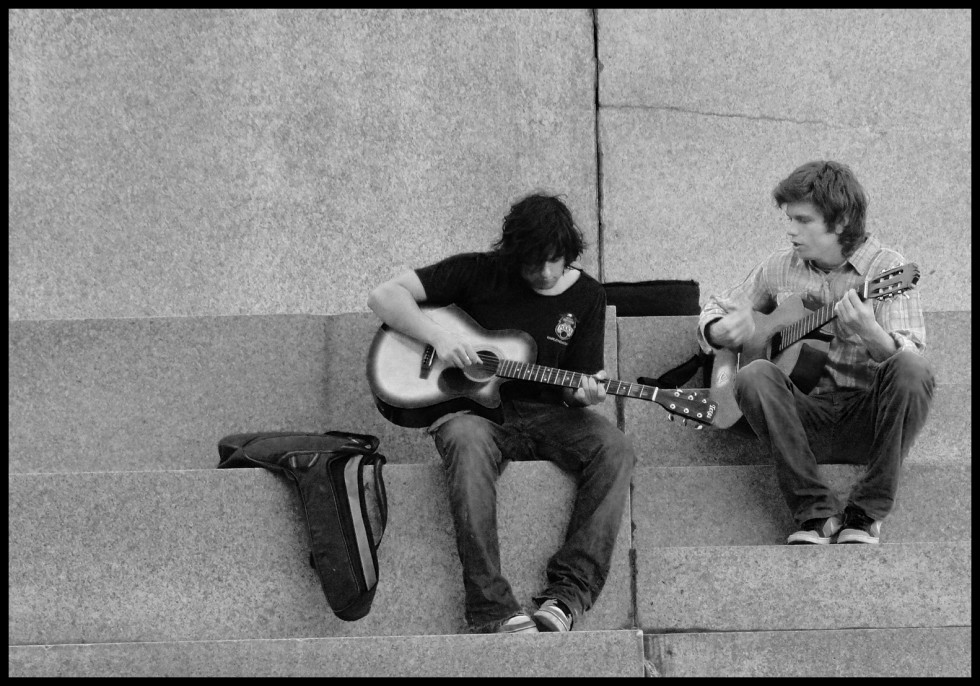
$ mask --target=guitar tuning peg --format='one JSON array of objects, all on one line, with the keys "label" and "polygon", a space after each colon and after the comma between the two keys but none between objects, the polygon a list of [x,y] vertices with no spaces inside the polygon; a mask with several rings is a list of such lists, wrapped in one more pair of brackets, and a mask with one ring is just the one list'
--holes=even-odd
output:
[{"label": "guitar tuning peg", "polygon": [[668,421],[674,422],[674,415],[670,414],[668,414],[667,417]]},{"label": "guitar tuning peg", "polygon": [[703,428],[703,424],[700,424],[700,423],[695,426],[695,430],[702,430]]}]

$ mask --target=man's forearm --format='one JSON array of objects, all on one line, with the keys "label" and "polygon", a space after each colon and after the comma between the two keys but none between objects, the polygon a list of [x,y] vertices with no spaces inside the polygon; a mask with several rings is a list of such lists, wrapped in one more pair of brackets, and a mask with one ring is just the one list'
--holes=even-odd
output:
[{"label": "man's forearm", "polygon": [[898,345],[892,336],[879,326],[873,329],[869,334],[862,338],[868,351],[870,357],[875,361],[880,363],[892,356],[898,349]]},{"label": "man's forearm", "polygon": [[439,329],[438,325],[423,313],[409,291],[398,286],[389,285],[374,292],[369,300],[368,305],[382,321],[394,329],[420,341],[431,344],[432,339]]}]

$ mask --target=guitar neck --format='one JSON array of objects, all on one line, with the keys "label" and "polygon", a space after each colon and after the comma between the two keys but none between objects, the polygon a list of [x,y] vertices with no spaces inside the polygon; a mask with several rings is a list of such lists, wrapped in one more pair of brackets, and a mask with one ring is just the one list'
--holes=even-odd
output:
[{"label": "guitar neck", "polygon": [[[578,388],[585,374],[552,368],[544,366],[509,360],[501,360],[494,373],[498,376],[511,379],[525,380],[571,388]],[[660,390],[656,387],[610,379],[598,381],[605,385],[607,393],[619,396],[655,401]]]},{"label": "guitar neck", "polygon": [[[599,380],[610,394],[655,402],[670,413],[669,417],[672,421],[675,415],[682,417],[684,422],[691,419],[698,429],[711,423],[718,405],[701,396],[696,389],[672,389],[662,392],[658,387],[615,380]],[[512,379],[526,380],[571,388],[579,388],[584,374],[556,369],[539,365],[509,360],[498,360],[497,365],[493,372],[496,376]]]},{"label": "guitar neck", "polygon": [[[790,325],[780,329],[780,341],[774,354],[781,352],[836,317],[834,310],[836,302],[825,305]],[[865,281],[862,287],[856,290],[858,297],[863,301],[870,297],[879,298],[889,294],[898,294],[911,287],[898,284],[893,284],[884,287],[878,286],[882,291],[871,291],[873,285],[888,281],[888,276]],[[914,274],[912,285],[918,278],[918,269],[915,264],[910,264],[907,269]],[[890,272],[900,271],[900,267]]]},{"label": "guitar neck", "polygon": [[836,317],[834,313],[835,303],[821,307],[790,325],[780,329],[779,349],[774,351],[774,354],[778,354]]},{"label": "guitar neck", "polygon": [[[884,270],[878,275],[865,281],[861,288],[855,290],[861,301],[888,299],[915,287],[920,275],[918,266],[913,262],[890,269]],[[775,354],[784,350],[818,328],[835,318],[834,309],[836,302],[822,307],[779,331],[781,339]]]}]

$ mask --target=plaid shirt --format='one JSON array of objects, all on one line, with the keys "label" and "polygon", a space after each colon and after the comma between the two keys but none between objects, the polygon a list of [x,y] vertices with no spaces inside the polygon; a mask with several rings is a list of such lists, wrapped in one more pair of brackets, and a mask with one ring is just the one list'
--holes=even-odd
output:
[{"label": "plaid shirt", "polygon": [[[698,325],[698,341],[705,353],[714,351],[704,338],[704,326],[727,312],[717,301],[731,298],[750,302],[754,310],[769,314],[788,297],[795,294],[801,296],[807,310],[814,310],[841,299],[849,289],[855,289],[860,293],[865,281],[881,273],[904,263],[902,256],[893,250],[883,248],[877,238],[871,236],[839,267],[830,271],[824,271],[797,256],[791,246],[775,252],[756,267],[742,283],[718,295],[709,296],[702,309]],[[868,389],[879,363],[871,358],[858,335],[844,336],[835,318],[822,328],[822,332],[832,335],[827,365],[814,393],[820,393],[846,388]],[[918,290],[913,289],[900,296],[872,301],[877,323],[897,342],[898,351],[906,350],[921,354],[925,351],[925,325]]]}]

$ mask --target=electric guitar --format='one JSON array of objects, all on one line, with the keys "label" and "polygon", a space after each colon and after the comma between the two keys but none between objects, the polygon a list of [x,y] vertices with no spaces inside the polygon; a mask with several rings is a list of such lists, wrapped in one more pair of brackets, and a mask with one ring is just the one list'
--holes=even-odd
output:
[{"label": "electric guitar", "polygon": [[[433,307],[422,305],[423,311],[443,327],[467,336],[474,342],[481,360],[461,369],[441,361],[432,347],[384,325],[377,332],[370,346],[367,363],[367,377],[378,409],[391,423],[408,427],[427,426],[446,413],[465,409],[495,421],[501,421],[499,385],[513,378],[572,388],[579,387],[583,374],[533,364],[537,354],[536,344],[528,333],[515,329],[485,330],[458,306]],[[604,380],[608,394],[656,402],[669,412],[668,418],[682,417],[685,424],[690,420],[696,429],[711,424],[716,405],[696,390],[667,389],[615,380]]]},{"label": "electric guitar", "polygon": [[[785,300],[770,315],[752,311],[755,328],[754,336],[737,351],[724,349],[716,351],[711,376],[710,398],[718,404],[712,426],[724,429],[733,425],[743,416],[734,397],[732,385],[737,371],[755,359],[768,359],[788,375],[797,387],[805,393],[809,393],[819,380],[826,362],[831,336],[819,332],[820,327],[833,320],[835,303],[828,304],[815,311],[806,311],[801,296],[793,295]],[[915,287],[920,275],[917,264],[909,263],[884,271],[876,277],[868,279],[857,292],[862,300],[891,298]]]}]

